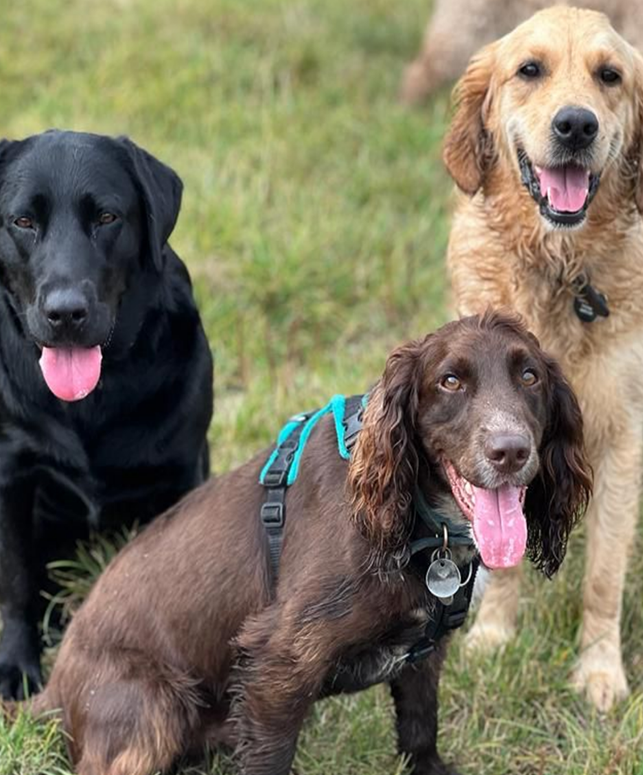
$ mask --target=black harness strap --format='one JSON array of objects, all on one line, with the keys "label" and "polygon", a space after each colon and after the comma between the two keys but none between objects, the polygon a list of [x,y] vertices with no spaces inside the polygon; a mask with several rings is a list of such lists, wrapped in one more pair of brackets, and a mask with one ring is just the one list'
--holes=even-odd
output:
[{"label": "black harness strap", "polygon": [[344,417],[342,422],[344,429],[344,444],[349,451],[354,444],[361,430],[364,408],[362,395],[355,395],[347,398],[345,402],[345,408]]},{"label": "black harness strap", "polygon": [[477,558],[471,561],[471,574],[466,584],[460,587],[454,596],[452,602],[446,605],[435,597],[435,616],[428,621],[423,636],[410,650],[406,658],[407,663],[415,663],[422,660],[435,651],[441,638],[462,626],[466,619],[470,605],[479,563]]},{"label": "black harness strap", "polygon": [[283,529],[285,522],[285,496],[288,485],[287,480],[305,423],[312,416],[312,412],[299,414],[293,419],[299,423],[284,441],[277,446],[275,458],[269,467],[264,477],[263,483],[267,490],[267,496],[260,513],[261,519],[268,538],[270,562],[273,578],[277,578],[283,538]]}]

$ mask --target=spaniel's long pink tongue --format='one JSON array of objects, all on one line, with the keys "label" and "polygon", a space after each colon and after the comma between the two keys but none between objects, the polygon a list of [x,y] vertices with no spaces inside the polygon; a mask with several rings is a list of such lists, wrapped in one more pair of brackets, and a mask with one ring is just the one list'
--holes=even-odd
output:
[{"label": "spaniel's long pink tongue", "polygon": [[45,382],[53,394],[60,399],[66,401],[76,401],[84,398],[95,389],[100,377],[102,356],[100,345],[90,348],[55,348],[43,347],[42,353],[39,363]]},{"label": "spaniel's long pink tongue", "polygon": [[541,194],[547,196],[550,206],[560,212],[576,212],[582,209],[586,201],[589,189],[589,171],[575,166],[568,165],[560,168],[535,168],[539,179]]},{"label": "spaniel's long pink tongue", "polygon": [[508,485],[494,489],[484,489],[473,486],[475,501],[473,508],[473,531],[483,561],[486,566],[493,569],[513,567],[519,563],[525,552],[527,537],[527,529],[521,501],[522,488]]}]

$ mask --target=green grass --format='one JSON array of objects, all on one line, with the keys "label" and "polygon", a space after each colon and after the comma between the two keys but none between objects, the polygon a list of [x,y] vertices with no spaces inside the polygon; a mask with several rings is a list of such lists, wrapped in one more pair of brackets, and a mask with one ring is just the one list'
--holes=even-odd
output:
[{"label": "green grass", "polygon": [[[186,183],[183,211],[172,243],[191,268],[207,331],[216,356],[217,408],[211,435],[215,469],[222,472],[274,438],[284,418],[294,411],[322,404],[333,393],[363,390],[376,378],[392,345],[433,328],[450,316],[443,260],[449,225],[450,184],[440,163],[440,144],[447,117],[447,95],[441,95],[422,112],[406,112],[395,103],[401,69],[415,51],[428,8],[423,0],[90,0],[27,0],[2,4],[0,34],[0,133],[14,138],[55,126],[129,135],[173,166]],[[583,555],[582,535],[575,538],[563,573],[551,584],[529,575],[522,602],[520,638],[503,653],[489,659],[467,660],[456,637],[445,670],[442,693],[442,750],[467,775],[643,775],[643,616],[640,600],[640,542],[631,567],[624,611],[625,657],[633,695],[606,718],[600,718],[568,689],[567,680],[575,657]],[[319,703],[301,741],[297,763],[299,775],[389,775],[403,772],[403,763],[395,757],[391,704],[383,687],[353,697]],[[0,775],[65,775],[69,771],[54,723],[36,727],[24,716],[12,728],[0,723]],[[72,603],[85,594],[92,577],[112,551],[101,542],[80,556],[77,565],[56,568]],[[230,762],[215,758],[208,767],[180,772],[231,773]]]}]

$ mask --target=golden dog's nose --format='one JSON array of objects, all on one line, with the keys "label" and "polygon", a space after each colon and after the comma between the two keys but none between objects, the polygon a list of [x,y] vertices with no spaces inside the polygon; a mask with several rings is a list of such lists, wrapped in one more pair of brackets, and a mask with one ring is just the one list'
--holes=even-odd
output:
[{"label": "golden dog's nose", "polygon": [[599,127],[598,119],[592,111],[582,108],[567,106],[558,111],[552,122],[552,126],[554,134],[560,143],[571,150],[581,150],[587,148],[594,140],[598,133]]}]

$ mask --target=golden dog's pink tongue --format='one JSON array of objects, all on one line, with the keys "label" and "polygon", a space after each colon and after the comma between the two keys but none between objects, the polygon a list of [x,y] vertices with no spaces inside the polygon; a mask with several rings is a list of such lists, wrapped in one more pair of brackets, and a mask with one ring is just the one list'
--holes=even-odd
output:
[{"label": "golden dog's pink tongue", "polygon": [[84,398],[95,389],[100,377],[102,356],[100,345],[90,348],[55,348],[43,347],[42,353],[39,363],[45,382],[53,394],[60,399],[66,401],[76,401]]},{"label": "golden dog's pink tongue", "polygon": [[536,168],[540,185],[541,195],[547,196],[550,206],[560,212],[576,212],[582,209],[586,201],[589,189],[589,171],[578,167],[569,165],[558,168]]},{"label": "golden dog's pink tongue", "polygon": [[495,569],[512,567],[518,564],[524,555],[527,541],[527,529],[521,501],[522,488],[507,485],[494,489],[484,489],[473,486],[475,502],[473,508],[473,532],[484,564],[489,568]]}]

